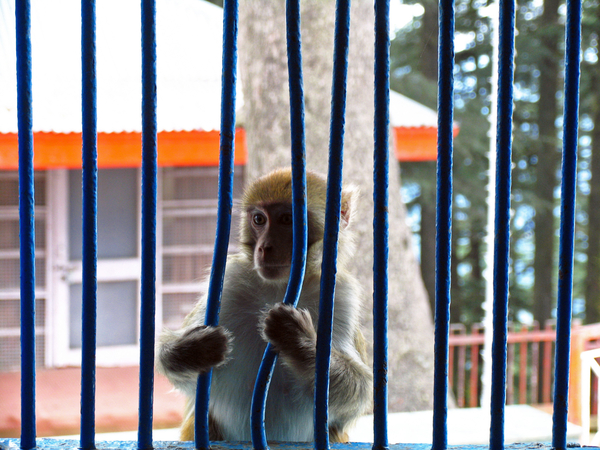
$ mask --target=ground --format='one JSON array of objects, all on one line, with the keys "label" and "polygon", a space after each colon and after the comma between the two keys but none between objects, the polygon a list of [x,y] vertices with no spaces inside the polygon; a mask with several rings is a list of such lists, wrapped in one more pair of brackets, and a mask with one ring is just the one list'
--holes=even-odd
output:
[{"label": "ground", "polygon": [[[80,368],[65,368],[64,369],[38,370],[36,378],[36,405],[37,437],[49,436],[78,434],[80,430]],[[119,367],[117,368],[96,368],[96,432],[137,430],[139,367]],[[20,437],[20,372],[0,373],[0,437]],[[179,393],[173,391],[168,381],[162,376],[155,374],[154,404],[154,428],[168,428],[177,427],[181,421],[184,399]]]}]

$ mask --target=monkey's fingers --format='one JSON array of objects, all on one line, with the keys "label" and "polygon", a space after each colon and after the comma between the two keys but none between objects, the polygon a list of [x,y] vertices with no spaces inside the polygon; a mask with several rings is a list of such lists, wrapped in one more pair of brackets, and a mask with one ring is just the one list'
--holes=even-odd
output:
[{"label": "monkey's fingers", "polygon": [[230,333],[222,327],[216,327],[198,326],[188,330],[177,340],[164,347],[163,364],[167,363],[169,369],[175,372],[191,371],[202,373],[225,362],[230,350],[230,343],[232,339]]},{"label": "monkey's fingers", "polygon": [[264,320],[263,337],[273,345],[275,346],[276,350],[288,353],[296,353],[298,349],[313,345],[316,340],[316,335],[310,314],[305,310],[300,310],[288,305],[278,303],[267,313]]}]

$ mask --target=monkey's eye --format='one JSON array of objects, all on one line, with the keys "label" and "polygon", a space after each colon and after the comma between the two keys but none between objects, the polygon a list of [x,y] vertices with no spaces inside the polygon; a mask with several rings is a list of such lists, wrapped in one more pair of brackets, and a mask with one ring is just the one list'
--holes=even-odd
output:
[{"label": "monkey's eye", "polygon": [[254,224],[258,226],[262,226],[266,224],[267,220],[264,214],[260,213],[254,213],[252,217],[252,220]]},{"label": "monkey's eye", "polygon": [[280,223],[283,225],[292,225],[293,223],[293,218],[292,214],[288,213],[284,213],[286,214],[282,214],[280,218]]}]

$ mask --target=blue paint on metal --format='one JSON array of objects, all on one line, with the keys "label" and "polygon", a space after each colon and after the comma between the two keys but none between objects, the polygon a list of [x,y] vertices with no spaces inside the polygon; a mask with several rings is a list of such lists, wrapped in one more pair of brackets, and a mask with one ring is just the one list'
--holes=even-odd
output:
[{"label": "blue paint on metal", "polygon": [[496,149],[497,154],[496,167],[495,237],[493,274],[494,278],[492,363],[491,409],[490,450],[501,450],[504,446],[504,423],[506,392],[507,323],[508,317],[510,216],[512,126],[513,101],[514,29],[515,0],[500,0],[499,28],[498,98],[497,113],[498,119]]},{"label": "blue paint on metal", "polygon": [[19,176],[20,257],[21,339],[21,448],[25,450],[36,448],[35,379],[35,231],[34,198],[33,144],[32,111],[31,29],[31,12],[29,0],[16,1],[16,37],[17,57],[16,62],[17,82]]},{"label": "blue paint on metal", "polygon": [[388,407],[388,263],[389,250],[388,239],[389,220],[388,216],[389,178],[389,73],[390,67],[389,0],[375,0],[375,86],[374,171],[374,212],[373,235],[374,242],[373,293],[373,314],[374,352],[373,361],[374,383],[374,435],[373,450],[383,450],[389,448],[387,419]]},{"label": "blue paint on metal", "polygon": [[[78,441],[47,438],[39,438],[38,443],[38,450],[78,450]],[[96,448],[100,450],[137,450],[137,441],[97,441]],[[169,441],[156,441],[152,444],[155,450],[191,450],[195,448],[193,442]],[[226,442],[220,441],[212,443],[211,450],[254,450],[251,442]],[[313,447],[311,443],[301,443],[271,442],[271,450],[309,450]],[[533,443],[506,444],[505,450],[550,450],[554,449],[548,444]],[[371,450],[372,443],[331,443],[331,450]],[[431,444],[390,444],[390,450],[431,450]],[[19,439],[0,439],[0,450],[18,450]],[[455,445],[448,448],[458,450],[488,450],[488,446],[478,445]],[[578,448],[579,444],[569,444],[569,448]]]},{"label": "blue paint on metal", "polygon": [[219,179],[219,206],[217,218],[217,229],[214,256],[209,283],[209,291],[205,325],[217,326],[220,306],[220,293],[222,286],[225,269],[229,239],[233,201],[233,190],[235,118],[235,97],[237,54],[237,4],[235,0],[226,1],[224,12],[223,78],[222,83],[222,97]]},{"label": "blue paint on metal", "polygon": [[140,350],[139,422],[138,427],[138,448],[144,450],[152,448],[153,389],[154,381],[154,358],[156,286],[156,246],[157,180],[157,98],[156,81],[157,77],[156,60],[156,0],[144,0],[141,5],[142,47],[142,216],[141,231],[142,235],[141,250],[142,267],[141,272]]},{"label": "blue paint on metal", "polygon": [[305,274],[308,242],[308,223],[307,210],[305,136],[303,83],[301,45],[300,18],[300,0],[289,0],[286,9],[287,22],[288,68],[290,96],[291,140],[292,197],[293,213],[293,246],[292,261],[290,277],[284,298],[284,303],[296,306],[299,299]]},{"label": "blue paint on metal", "polygon": [[194,433],[195,447],[198,449],[206,450],[210,448],[209,430],[209,411],[210,389],[212,377],[212,370],[204,374],[201,374],[198,378],[195,403],[195,428]]},{"label": "blue paint on metal", "polygon": [[94,448],[95,434],[95,369],[96,361],[97,257],[98,253],[97,240],[97,198],[98,176],[97,158],[96,61],[96,15],[95,0],[82,0],[81,9],[82,29],[81,33],[82,63],[82,259],[82,352],[80,445],[82,449],[88,450]]},{"label": "blue paint on metal", "polygon": [[[211,372],[199,378],[196,411],[197,422],[194,442],[152,442],[152,407],[154,340],[156,229],[156,9],[155,0],[142,1],[143,126],[142,163],[142,290],[140,380],[140,422],[137,442],[94,442],[97,229],[97,153],[95,45],[95,0],[82,0],[82,52],[83,176],[83,308],[81,441],[36,440],[35,407],[35,271],[34,196],[30,16],[30,1],[16,1],[17,78],[19,141],[19,211],[20,217],[22,430],[20,439],[0,440],[0,449],[101,448],[208,448],[208,407]],[[495,230],[493,363],[490,449],[527,449],[527,444],[504,446],[509,229],[511,174],[511,146],[514,46],[514,0],[500,1],[500,48],[497,150],[497,193]],[[389,86],[389,0],[376,0],[376,35],[374,240],[375,416],[373,444],[333,444],[333,449],[426,449],[429,445],[389,445],[387,438],[387,241]],[[447,449],[448,342],[450,294],[450,244],[451,240],[454,29],[454,9],[452,0],[440,1],[439,107],[436,314],[433,449]],[[566,449],[569,350],[571,318],[574,217],[577,155],[581,28],[581,1],[568,0],[561,215],[553,448]],[[318,333],[315,390],[315,449],[329,449],[328,419],[329,366],[341,193],[350,0],[337,0],[328,185]],[[223,78],[217,232],[205,323],[217,326],[230,229],[232,208],[238,0],[226,0],[224,12]],[[294,266],[284,301],[296,305],[301,288],[306,262],[307,230],[306,193],[299,1],[288,0],[288,43],[292,128],[294,228]],[[265,450],[264,395],[254,402],[261,411],[253,421],[253,443],[213,443],[212,448]],[[276,356],[268,349],[263,364],[271,369],[258,380],[255,392],[266,393]],[[273,449],[306,449],[311,443],[271,444]]]},{"label": "blue paint on metal", "polygon": [[553,417],[553,447],[560,450],[566,449],[568,408],[569,370],[572,306],[574,234],[575,222],[578,127],[581,31],[581,0],[567,0],[567,9],[565,69],[565,91],[563,137],[563,150],[561,175],[561,212],[557,316],[555,370],[554,408]]},{"label": "blue paint on metal", "polygon": [[[305,145],[304,108],[300,21],[300,2],[296,0],[287,0],[286,6],[288,68],[290,96],[292,192],[293,218],[293,240],[292,263],[290,271],[290,276],[284,297],[283,303],[296,306],[299,300],[305,274],[308,240],[306,194],[306,168]],[[254,449],[263,450],[268,448],[266,432],[264,427],[267,396],[277,357],[270,344],[267,344],[254,386],[251,410],[251,433]]]},{"label": "blue paint on metal", "polygon": [[253,392],[251,407],[251,437],[254,450],[264,450],[268,448],[266,432],[264,424],[267,395],[277,359],[277,355],[269,342],[266,347],[257,375]]},{"label": "blue paint on metal", "polygon": [[317,332],[315,388],[315,415],[314,422],[315,436],[314,449],[319,450],[329,449],[328,413],[329,369],[330,363],[335,287],[337,267],[337,244],[341,207],[343,154],[348,56],[350,21],[350,0],[337,0],[336,5],[336,12],[334,36],[334,50],[329,150],[329,162],[326,211],[325,219],[318,327]]},{"label": "blue paint on metal", "polygon": [[[216,238],[208,290],[207,307],[205,318],[205,324],[209,326],[218,326],[221,295],[225,271],[230,232],[233,201],[234,152],[237,51],[238,17],[238,0],[226,0],[224,4],[223,27],[223,61],[221,103],[219,185]],[[212,372],[199,376],[198,381],[195,411],[196,411],[195,436],[196,448],[205,449],[210,448],[208,421],[209,397]]]},{"label": "blue paint on metal", "polygon": [[453,113],[454,79],[453,75],[454,63],[454,24],[455,16],[453,0],[440,0],[439,8],[438,103],[438,143],[437,176],[436,237],[436,278],[434,362],[434,403],[433,426],[433,450],[442,450],[447,447],[448,369],[448,346],[449,338],[451,273],[450,266],[451,255],[452,207],[453,123]]}]

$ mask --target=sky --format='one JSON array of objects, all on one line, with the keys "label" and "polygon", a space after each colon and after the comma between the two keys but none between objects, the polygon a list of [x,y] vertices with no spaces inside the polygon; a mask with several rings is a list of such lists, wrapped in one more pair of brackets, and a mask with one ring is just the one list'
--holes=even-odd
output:
[{"label": "sky", "polygon": [[403,4],[401,0],[391,0],[390,5],[390,26],[392,35],[394,35],[396,31],[404,27],[415,17],[422,15],[425,9],[419,4]]}]

